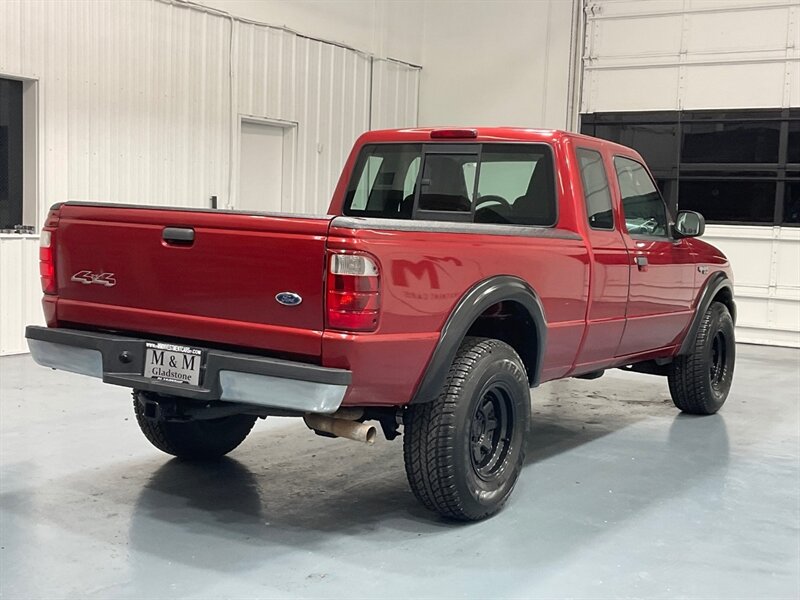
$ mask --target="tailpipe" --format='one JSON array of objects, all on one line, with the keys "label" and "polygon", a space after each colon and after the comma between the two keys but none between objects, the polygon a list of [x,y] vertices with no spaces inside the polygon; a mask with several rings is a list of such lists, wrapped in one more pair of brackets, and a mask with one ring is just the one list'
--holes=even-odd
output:
[{"label": "tailpipe", "polygon": [[304,415],[304,421],[309,428],[317,432],[329,434],[337,437],[341,437],[368,444],[374,443],[377,432],[374,426],[359,422],[355,419],[362,417],[363,411],[354,412],[346,408],[332,415],[308,414]]}]

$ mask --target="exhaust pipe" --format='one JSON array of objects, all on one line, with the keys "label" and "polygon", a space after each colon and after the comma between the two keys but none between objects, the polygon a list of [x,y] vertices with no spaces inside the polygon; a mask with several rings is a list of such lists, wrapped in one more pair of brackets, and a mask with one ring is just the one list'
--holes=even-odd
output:
[{"label": "exhaust pipe", "polygon": [[355,421],[364,414],[360,409],[344,409],[330,416],[317,414],[304,414],[304,421],[309,428],[316,431],[373,445],[376,435],[376,430],[374,426]]}]

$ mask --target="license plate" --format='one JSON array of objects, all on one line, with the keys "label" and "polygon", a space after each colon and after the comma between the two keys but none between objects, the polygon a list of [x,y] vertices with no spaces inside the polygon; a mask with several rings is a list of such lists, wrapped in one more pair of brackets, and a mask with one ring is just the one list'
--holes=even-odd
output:
[{"label": "license plate", "polygon": [[146,352],[143,376],[150,378],[165,381],[190,385],[199,385],[200,374],[202,359],[202,350],[195,348],[170,344],[146,342]]}]

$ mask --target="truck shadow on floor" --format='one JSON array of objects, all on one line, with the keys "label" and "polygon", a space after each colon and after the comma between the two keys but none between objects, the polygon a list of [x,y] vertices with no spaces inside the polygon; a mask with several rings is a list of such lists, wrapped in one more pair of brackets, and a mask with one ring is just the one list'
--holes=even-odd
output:
[{"label": "truck shadow on floor", "polygon": [[[655,505],[661,505],[700,484],[710,504],[723,494],[728,457],[728,437],[723,416],[697,418],[678,416],[661,387],[646,391],[598,385],[594,382],[559,382],[534,390],[533,423],[527,438],[527,462],[508,507],[492,519],[469,526],[444,520],[420,506],[407,486],[403,465],[401,440],[377,443],[372,447],[314,436],[297,420],[261,422],[249,439],[228,458],[208,463],[185,462],[160,455],[121,463],[50,482],[36,509],[38,515],[66,531],[96,538],[103,546],[126,552],[141,595],[160,596],[175,567],[210,573],[241,573],[263,569],[265,563],[306,565],[317,560],[369,562],[379,555],[384,568],[399,575],[419,566],[403,562],[420,553],[439,555],[444,551],[460,569],[482,569],[482,560],[465,540],[479,538],[482,556],[503,556],[508,568],[532,569],[580,550],[587,540],[611,528],[620,528]],[[2,495],[2,510],[15,513],[22,524],[32,519],[24,490]],[[510,546],[521,550],[510,556],[506,551]],[[66,503],[74,508],[65,513],[60,508]]]},{"label": "truck shadow on floor", "polygon": [[[130,542],[133,550],[180,562],[190,548],[191,565],[226,571],[255,567],[266,556],[301,551],[328,553],[352,543],[377,548],[388,540],[409,551],[430,537],[454,541],[466,525],[443,520],[418,505],[405,480],[399,444],[381,444],[372,449],[324,440],[295,445],[296,454],[287,457],[279,440],[259,437],[247,452],[206,465],[171,460],[156,470],[141,490],[130,523]],[[700,481],[722,490],[729,445],[724,421],[719,415],[706,419],[679,416],[638,432],[616,429],[603,420],[597,429],[576,429],[576,423],[558,424],[541,421],[530,430],[528,463],[509,506],[493,519],[466,527],[480,529],[488,547],[501,552],[512,537],[523,547],[531,545],[530,536],[542,531],[545,541],[540,550],[531,548],[526,559],[554,560],[554,556],[578,549],[586,537],[599,533],[599,523],[618,525],[657,503],[680,494]],[[516,523],[524,521],[524,536]],[[549,533],[561,530],[558,536],[548,539]],[[214,539],[213,545],[197,542]]]}]

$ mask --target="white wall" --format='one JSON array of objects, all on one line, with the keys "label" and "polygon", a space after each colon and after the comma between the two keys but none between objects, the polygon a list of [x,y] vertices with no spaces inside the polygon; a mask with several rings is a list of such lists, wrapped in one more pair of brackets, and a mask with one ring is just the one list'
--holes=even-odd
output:
[{"label": "white wall", "polygon": [[[210,196],[217,195],[220,206],[236,206],[240,120],[242,116],[287,121],[297,124],[295,162],[291,175],[292,196],[287,210],[324,213],[346,154],[357,135],[369,128],[372,113],[382,126],[415,126],[419,69],[279,29],[242,21],[188,6],[155,1],[103,1],[39,2],[32,0],[0,0],[0,74],[38,82],[38,228],[52,203],[72,199],[199,207],[210,207]],[[0,354],[27,351],[21,332],[38,310],[38,298],[31,300],[29,291],[38,279],[37,260],[18,236],[0,235]],[[383,92],[387,70],[395,74],[397,94]],[[329,31],[346,31],[350,24],[330,18]],[[380,97],[381,107],[372,106],[370,97]],[[372,92],[373,79],[380,88]]]},{"label": "white wall", "polygon": [[511,0],[437,0],[425,3],[422,86],[419,121],[421,125],[523,126],[549,128],[566,128],[568,124],[569,70],[573,11],[577,8],[571,0],[530,0],[522,2]]},{"label": "white wall", "polygon": [[800,106],[800,2],[796,0],[759,0],[589,0],[587,4],[587,23],[584,52],[584,82],[581,112],[772,107]]},{"label": "white wall", "polygon": [[734,281],[738,314],[736,338],[740,341],[761,344],[800,347],[800,229],[796,227],[760,227],[709,225],[703,239],[717,246],[728,256],[734,269]]},{"label": "white wall", "polygon": [[280,26],[284,26],[312,37],[339,43],[371,53],[377,56],[392,58],[414,64],[422,64],[422,17],[425,0],[198,0],[204,5],[234,14],[243,18]]},{"label": "white wall", "polygon": [[23,338],[24,326],[28,324],[35,325],[45,324],[40,302],[42,295],[38,274],[38,250],[39,242],[38,235],[17,235],[0,240],[0,355],[22,352],[28,351]]},{"label": "white wall", "polygon": [[[581,113],[627,111],[741,108],[780,108],[800,106],[800,2],[794,0],[672,0],[600,0],[587,2]],[[800,346],[800,232],[797,228],[708,225],[706,238],[728,254],[734,269],[739,320],[736,334],[742,342]]]}]

